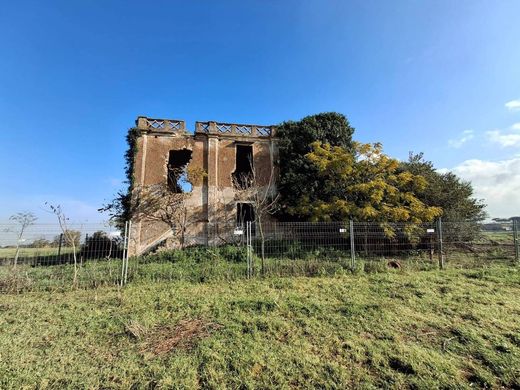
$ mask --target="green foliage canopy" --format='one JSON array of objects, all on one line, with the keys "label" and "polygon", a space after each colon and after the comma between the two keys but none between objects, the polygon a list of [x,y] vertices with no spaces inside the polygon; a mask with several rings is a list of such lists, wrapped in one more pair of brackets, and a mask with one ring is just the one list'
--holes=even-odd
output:
[{"label": "green foliage canopy", "polygon": [[408,161],[400,163],[399,171],[404,172],[408,172],[414,175],[420,175],[425,178],[427,183],[425,187],[416,193],[417,197],[425,204],[429,206],[437,206],[442,208],[443,212],[443,219],[446,221],[469,221],[478,222],[486,219],[485,205],[481,200],[473,198],[473,188],[470,182],[461,180],[460,178],[451,172],[440,172],[435,169],[432,162],[425,160],[422,153],[416,154],[411,153],[409,157]]},{"label": "green foliage canopy", "polygon": [[63,246],[72,246],[73,244],[77,247],[81,246],[80,245],[81,236],[81,232],[77,230],[70,229],[66,229],[63,234],[55,236],[53,242],[53,246],[59,246],[60,240],[60,235],[61,237],[61,241]]},{"label": "green foliage canopy", "polygon": [[352,136],[354,129],[343,114],[332,112],[327,112],[305,117],[299,121],[288,121],[281,124],[277,127],[277,135],[279,139],[279,166],[280,174],[278,188],[280,195],[280,208],[279,219],[294,220],[302,217],[295,213],[295,208],[304,196],[311,202],[321,199],[323,195],[324,178],[318,175],[318,168],[304,156],[311,151],[311,144],[316,141],[350,150],[352,146]]},{"label": "green foliage canopy", "polygon": [[303,196],[292,212],[307,216],[312,220],[318,221],[345,220],[351,218],[358,221],[403,222],[419,223],[430,221],[442,214],[441,208],[427,205],[417,198],[415,194],[424,190],[428,182],[421,176],[405,171],[398,172],[399,162],[383,153],[381,144],[365,144],[353,142],[351,151],[339,146],[333,146],[317,141],[311,144],[312,151],[304,156],[317,171],[317,175],[322,181],[325,196],[317,200],[310,199],[307,195]]}]

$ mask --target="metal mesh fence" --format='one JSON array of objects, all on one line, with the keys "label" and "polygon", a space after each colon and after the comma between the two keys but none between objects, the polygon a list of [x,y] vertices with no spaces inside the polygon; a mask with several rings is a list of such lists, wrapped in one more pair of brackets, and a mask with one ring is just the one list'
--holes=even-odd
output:
[{"label": "metal mesh fence", "polygon": [[294,275],[313,275],[319,273],[333,273],[341,269],[351,267],[352,256],[349,223],[332,222],[328,223],[297,222],[293,223],[285,222],[272,222],[260,224],[251,224],[250,229],[251,241],[250,274],[270,274],[283,276]]},{"label": "metal mesh fence", "polygon": [[515,260],[514,249],[514,230],[503,230],[491,231],[486,229],[486,225],[472,222],[438,222],[429,224],[390,224],[390,231],[387,224],[361,223],[354,223],[355,229],[356,255],[361,260],[399,261],[402,266],[416,266],[420,268],[484,266],[496,261],[512,262]]},{"label": "metal mesh fence", "polygon": [[123,234],[112,226],[103,224],[69,224],[64,232],[57,224],[40,224],[30,225],[22,233],[20,225],[9,223],[0,224],[0,292],[17,292],[33,290],[61,290],[71,287],[95,287],[101,285],[113,285],[121,282],[122,261],[125,248]]},{"label": "metal mesh fence", "polygon": [[514,237],[515,232],[512,225],[499,230],[487,230],[485,225],[472,222],[436,222],[424,224],[396,223],[348,222],[280,222],[248,223],[242,226],[217,224],[209,225],[204,229],[196,229],[200,234],[183,237],[181,246],[178,242],[175,249],[161,250],[153,254],[130,259],[129,280],[189,280],[193,281],[224,280],[265,275],[290,276],[309,276],[342,272],[359,271],[377,272],[393,268],[415,270],[423,270],[447,267],[470,267],[485,266],[495,262],[511,264],[518,260]]},{"label": "metal mesh fence", "polygon": [[244,278],[247,274],[247,251],[245,226],[238,226],[234,224],[215,223],[215,224],[200,223],[195,226],[191,225],[184,233],[179,233],[164,242],[162,247],[158,247],[152,253],[131,257],[128,262],[128,282],[166,281],[185,280],[197,282],[202,282],[210,280],[233,280],[239,278]]},{"label": "metal mesh fence", "polygon": [[480,225],[463,222],[446,222],[442,224],[443,244],[443,248],[446,258],[446,262],[455,266],[462,267],[476,265],[484,265],[496,262],[501,262],[507,264],[519,262],[518,253],[518,223],[505,225],[502,229],[489,229],[484,225]]},{"label": "metal mesh fence", "polygon": [[98,224],[70,224],[64,233],[57,225],[31,225],[21,235],[16,224],[0,224],[0,293],[7,293],[40,290],[61,290],[69,288],[90,288],[105,285],[121,285],[125,283],[184,280],[198,282],[213,280],[227,280],[268,275],[281,276],[310,276],[354,271],[379,272],[390,268],[421,270],[449,267],[479,267],[499,262],[503,264],[519,264],[518,230],[515,223],[498,227],[470,222],[439,222],[423,224],[359,222],[281,222],[249,223],[239,226],[232,224],[203,224],[192,226],[182,234],[173,235],[149,252],[128,258],[127,245],[132,238],[110,226]]},{"label": "metal mesh fence", "polygon": [[391,224],[348,222],[311,223],[307,222],[293,223],[283,223],[275,222],[261,225],[252,224],[251,229],[252,240],[251,249],[252,273],[284,275],[308,275],[336,273],[348,269],[352,270],[369,268],[373,269],[379,262],[382,267],[402,268],[404,260],[425,261],[433,262],[433,255],[437,242],[432,224]]}]

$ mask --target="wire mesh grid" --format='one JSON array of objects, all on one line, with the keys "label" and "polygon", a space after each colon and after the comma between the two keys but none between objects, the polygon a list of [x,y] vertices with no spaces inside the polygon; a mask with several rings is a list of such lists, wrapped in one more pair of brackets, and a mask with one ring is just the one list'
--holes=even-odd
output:
[{"label": "wire mesh grid", "polygon": [[497,262],[508,263],[512,262],[519,263],[518,250],[519,244],[517,239],[518,227],[516,223],[507,225],[500,229],[486,229],[484,225],[465,222],[445,222],[442,224],[443,242],[443,249],[448,263],[461,267],[475,265],[484,265]]},{"label": "wire mesh grid", "polygon": [[179,232],[163,242],[161,246],[151,253],[129,258],[128,282],[166,281],[185,280],[197,282],[203,282],[209,280],[232,280],[245,277],[247,273],[247,261],[246,233],[245,226],[241,225],[221,223],[200,223],[195,226],[191,225],[183,232]]},{"label": "wire mesh grid", "polygon": [[124,255],[124,234],[114,227],[106,224],[69,224],[63,231],[58,224],[36,224],[28,226],[22,231],[20,225],[9,223],[0,224],[0,292],[18,292],[32,290],[50,290],[67,288],[72,286],[79,287],[93,287],[101,285],[111,285],[120,283],[121,277],[122,260]]},{"label": "wire mesh grid", "polygon": [[487,230],[486,225],[473,222],[392,223],[386,222],[348,222],[343,223],[339,222],[311,222],[287,223],[275,222],[260,224],[252,224],[252,251],[251,258],[253,273],[288,275],[310,275],[335,272],[343,269],[376,271],[391,268],[426,269],[449,267],[465,267],[484,266],[494,262],[513,263],[518,261],[518,240],[515,241],[516,225],[493,231]]},{"label": "wire mesh grid", "polygon": [[252,223],[250,228],[252,252],[251,263],[251,274],[298,275],[313,275],[317,273],[334,272],[350,266],[351,258],[350,230],[349,223],[332,222],[328,223],[296,222],[267,222],[262,224]]},{"label": "wire mesh grid", "polygon": [[360,260],[386,260],[392,262],[393,265],[398,267],[402,262],[421,261],[435,262],[437,257],[435,253],[439,251],[439,238],[438,229],[435,223],[418,224],[402,223],[381,223],[353,222],[353,228],[354,242],[357,258]]},{"label": "wire mesh grid", "polygon": [[517,226],[513,224],[493,230],[474,222],[437,222],[424,224],[364,222],[270,222],[244,224],[202,223],[172,235],[150,252],[128,258],[127,244],[133,237],[127,237],[125,232],[105,224],[69,224],[65,231],[53,224],[38,224],[30,226],[21,234],[17,224],[0,224],[0,293],[63,289],[71,287],[88,288],[104,285],[121,285],[127,282],[143,282],[184,280],[198,282],[213,280],[226,280],[267,275],[284,276],[309,276],[358,270],[377,271],[390,268],[429,269],[443,267],[465,267],[484,266],[494,262],[518,264],[519,248]]}]

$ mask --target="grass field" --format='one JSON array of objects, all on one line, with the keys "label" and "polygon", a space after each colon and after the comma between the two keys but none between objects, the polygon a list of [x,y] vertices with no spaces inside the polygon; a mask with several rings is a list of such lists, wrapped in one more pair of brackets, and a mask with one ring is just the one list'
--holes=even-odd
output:
[{"label": "grass field", "polygon": [[[33,257],[42,256],[53,256],[58,254],[58,247],[48,247],[46,248],[20,248],[19,258]],[[16,251],[16,247],[10,247],[8,248],[0,248],[0,259],[10,259],[14,258]],[[62,247],[60,251],[61,254],[72,253],[73,250],[72,247]]]},{"label": "grass field", "polygon": [[[243,248],[232,247],[210,248],[200,248],[196,247],[182,251],[174,250],[146,256],[129,258],[127,283],[186,282],[227,282],[245,279],[247,274],[247,266]],[[11,265],[0,266],[0,293],[23,293],[40,291],[57,292],[121,285],[122,259],[83,259],[81,255],[78,259],[77,281],[73,284],[74,268],[71,258],[63,257],[64,264],[57,263],[50,265],[46,262],[18,264],[16,268]],[[369,273],[388,272],[388,261],[397,261],[403,272],[415,272],[439,269],[437,255],[431,261],[426,253],[413,253],[409,256],[391,257],[356,258],[354,270],[351,266],[351,259],[348,253],[334,251],[320,255],[316,252],[302,253],[300,258],[294,259],[281,256],[266,259],[263,273],[260,258],[253,256],[253,277],[265,277],[336,276]],[[444,266],[448,269],[462,269],[485,268],[499,265],[515,267],[514,254],[491,248],[494,250],[475,255],[450,250]]]},{"label": "grass field", "polygon": [[111,287],[64,292],[34,292],[18,295],[0,295],[0,388],[296,388],[346,388],[423,388],[520,387],[520,273],[517,267],[496,266],[472,270],[392,271],[381,273],[308,278],[302,277],[209,282],[134,282],[121,290]]},{"label": "grass field", "polygon": [[491,242],[499,244],[513,244],[514,242],[514,233],[511,231],[502,231],[498,232],[482,232],[482,234],[479,240],[476,241],[487,243],[485,242]]}]

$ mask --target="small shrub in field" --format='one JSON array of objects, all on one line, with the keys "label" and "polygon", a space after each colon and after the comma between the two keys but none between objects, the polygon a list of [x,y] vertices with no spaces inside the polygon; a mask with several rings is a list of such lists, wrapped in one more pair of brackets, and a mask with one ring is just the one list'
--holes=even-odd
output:
[{"label": "small shrub in field", "polygon": [[188,260],[193,261],[198,263],[202,263],[207,261],[218,260],[218,251],[216,248],[200,246],[195,246],[184,249]]},{"label": "small shrub in field", "polygon": [[145,263],[152,263],[156,262],[161,263],[166,262],[170,262],[174,263],[186,260],[186,254],[181,250],[162,250],[152,254],[141,257],[140,262]]},{"label": "small shrub in field", "polygon": [[387,261],[383,259],[381,260],[367,261],[363,263],[363,268],[364,272],[369,273],[377,273],[386,272],[388,271],[387,266]]},{"label": "small shrub in field", "polygon": [[242,262],[246,262],[247,254],[247,248],[244,246],[240,247],[240,246],[227,245],[219,248],[218,252],[221,259],[228,261],[238,263]]},{"label": "small shrub in field", "polygon": [[11,293],[17,293],[29,290],[32,283],[32,280],[26,276],[20,273],[16,272],[7,272],[0,277],[0,292]]},{"label": "small shrub in field", "polygon": [[246,262],[247,248],[233,245],[226,245],[219,247],[210,247],[196,246],[180,249],[162,250],[156,253],[150,255],[144,256],[142,262],[145,263],[162,263],[166,262],[170,263],[185,262],[203,263],[204,262],[220,260],[237,263]]}]

